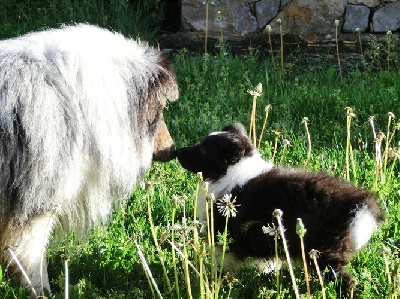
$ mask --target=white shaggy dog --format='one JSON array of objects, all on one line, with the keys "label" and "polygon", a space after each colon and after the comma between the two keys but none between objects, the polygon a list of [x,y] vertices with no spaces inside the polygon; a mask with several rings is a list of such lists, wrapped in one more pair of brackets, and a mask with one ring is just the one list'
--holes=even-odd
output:
[{"label": "white shaggy dog", "polygon": [[50,290],[44,254],[49,236],[55,226],[85,234],[92,225],[105,223],[110,216],[114,204],[131,192],[135,184],[144,174],[152,160],[167,161],[174,158],[174,146],[163,119],[162,111],[168,100],[177,100],[178,90],[174,75],[166,58],[158,51],[139,41],[128,39],[119,34],[93,26],[82,24],[34,33],[0,42],[0,254],[2,266],[22,282],[26,283],[10,252],[14,252],[31,280],[36,291]]}]

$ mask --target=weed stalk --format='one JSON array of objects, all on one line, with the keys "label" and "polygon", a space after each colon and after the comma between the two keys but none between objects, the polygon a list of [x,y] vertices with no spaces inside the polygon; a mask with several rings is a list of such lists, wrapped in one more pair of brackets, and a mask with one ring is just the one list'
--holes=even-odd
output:
[{"label": "weed stalk", "polygon": [[22,275],[26,281],[31,290],[32,293],[35,298],[38,298],[38,296],[35,289],[32,284],[26,272],[19,261],[17,257],[13,251],[10,246],[6,246],[4,250],[8,252],[10,254],[12,258],[15,262],[17,266],[20,270]]},{"label": "weed stalk", "polygon": [[270,25],[267,25],[265,29],[266,33],[267,31],[268,38],[270,49],[271,61],[272,61],[274,76],[276,80],[277,77],[277,70],[275,62],[275,60],[273,52],[272,40],[271,37],[272,29]]},{"label": "weed stalk", "polygon": [[378,185],[379,178],[383,179],[382,178],[382,160],[381,145],[383,138],[384,134],[382,132],[376,133],[374,119],[375,121],[375,119],[374,115],[369,117],[369,122],[372,129],[375,146],[375,158],[374,179],[373,186],[374,190],[376,190]]},{"label": "weed stalk", "polygon": [[343,78],[341,66],[340,59],[339,51],[339,47],[338,34],[339,20],[335,20],[335,38],[336,48],[337,60],[339,72],[340,77],[340,81],[343,82]]},{"label": "weed stalk", "polygon": [[65,254],[63,254],[62,253],[61,258],[64,262],[65,282],[64,287],[64,291],[65,299],[69,299],[69,267],[68,269],[69,256]]},{"label": "weed stalk", "polygon": [[360,47],[360,53],[361,61],[364,71],[366,71],[366,67],[365,58],[363,50],[361,36],[361,32],[360,28],[356,28],[357,36],[358,34],[358,39]]},{"label": "weed stalk", "polygon": [[140,260],[146,276],[149,282],[150,287],[154,298],[156,297],[154,291],[155,290],[159,298],[163,298],[160,291],[159,290],[157,285],[152,274],[141,248],[135,239],[133,241],[136,247],[138,255]]},{"label": "weed stalk", "polygon": [[283,83],[285,73],[284,66],[284,52],[283,35],[282,23],[281,19],[277,19],[277,22],[279,26],[280,40],[280,52],[281,70],[281,80]]},{"label": "weed stalk", "polygon": [[283,140],[283,147],[280,160],[280,164],[283,164],[284,159],[287,148],[291,146],[291,144],[289,140],[285,138]]},{"label": "weed stalk", "polygon": [[279,139],[282,134],[280,131],[278,131],[274,130],[273,132],[275,136],[274,143],[273,153],[272,155],[271,162],[274,162],[275,157],[277,153],[278,141]]},{"label": "weed stalk", "polygon": [[260,150],[261,144],[262,139],[266,125],[269,114],[269,112],[272,108],[272,107],[269,103],[265,108],[265,116],[264,121],[260,135],[258,143],[258,150]]},{"label": "weed stalk", "polygon": [[346,130],[347,134],[346,145],[346,178],[349,182],[350,180],[350,159],[351,161],[352,170],[354,181],[355,183],[357,178],[356,170],[351,142],[351,125],[352,119],[356,116],[353,112],[353,110],[350,106],[345,108],[346,112]]},{"label": "weed stalk", "polygon": [[311,156],[311,148],[312,150],[311,138],[308,127],[309,119],[306,117],[305,116],[302,120],[302,123],[304,123],[307,136],[308,144],[307,158],[305,162],[304,166],[307,166]]},{"label": "weed stalk", "polygon": [[309,252],[309,254],[314,263],[317,273],[318,278],[321,286],[322,294],[322,298],[325,299],[326,299],[326,291],[321,273],[320,269],[318,265],[317,258],[319,253],[317,250],[313,249]]},{"label": "weed stalk", "polygon": [[205,28],[205,52],[207,52],[208,35],[208,29],[209,13],[209,3],[212,1],[210,0],[206,0],[205,3],[206,7],[206,11]]},{"label": "weed stalk", "polygon": [[390,112],[387,113],[388,117],[387,132],[386,137],[387,135],[385,146],[383,162],[383,173],[384,171],[383,184],[387,178],[385,177],[387,165],[389,153],[389,149],[390,143],[392,140],[393,134],[391,137],[390,131],[391,123],[394,118],[395,120],[395,116],[394,113]]},{"label": "weed stalk", "polygon": [[390,71],[391,61],[392,57],[391,56],[391,51],[392,35],[392,31],[388,29],[386,32],[386,36],[387,50],[387,71]]},{"label": "weed stalk", "polygon": [[251,116],[250,123],[249,133],[249,137],[250,139],[253,138],[253,143],[255,147],[257,146],[256,139],[256,108],[257,98],[261,96],[262,94],[262,84],[260,83],[258,83],[254,90],[248,90],[247,92],[253,96],[253,100]]},{"label": "weed stalk", "polygon": [[279,232],[281,237],[285,252],[290,274],[292,281],[293,288],[295,293],[296,299],[300,299],[299,290],[298,291],[296,280],[294,274],[293,268],[289,254],[287,243],[284,233],[284,228],[282,222],[282,216],[283,212],[279,209],[275,209],[273,213],[273,215],[276,219],[278,223]]},{"label": "weed stalk", "polygon": [[[177,268],[177,261],[175,253],[175,250],[172,250],[171,255],[172,253],[172,263],[174,275],[175,285],[175,289],[177,298],[180,298],[179,284],[179,280]],[[172,209],[171,218],[171,225],[174,226],[175,222],[176,209],[177,209],[176,205],[174,205]],[[172,230],[171,235],[171,242],[174,243],[175,241],[175,234],[174,230]]]},{"label": "weed stalk", "polygon": [[305,277],[307,292],[307,298],[309,299],[312,297],[311,296],[308,271],[306,257],[305,259],[304,241],[304,237],[306,233],[307,230],[305,228],[301,218],[297,218],[296,231],[297,234],[299,235],[301,248],[303,264],[304,269]]},{"label": "weed stalk", "polygon": [[163,270],[163,274],[167,284],[169,292],[170,290],[171,292],[171,286],[169,278],[167,272],[164,259],[164,254],[158,242],[156,229],[153,222],[151,208],[151,195],[154,192],[153,187],[151,182],[147,182],[146,184],[147,196],[146,195],[147,202],[148,216],[150,228],[153,239],[158,255]]}]

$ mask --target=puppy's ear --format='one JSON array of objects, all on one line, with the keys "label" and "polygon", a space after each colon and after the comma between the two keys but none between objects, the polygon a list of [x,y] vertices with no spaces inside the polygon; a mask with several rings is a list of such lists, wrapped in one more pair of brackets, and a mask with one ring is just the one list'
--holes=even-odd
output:
[{"label": "puppy's ear", "polygon": [[220,141],[219,146],[219,151],[221,156],[225,162],[229,165],[235,164],[237,162],[244,156],[245,152],[245,147],[241,139],[239,138],[234,134],[228,134],[228,136]]},{"label": "puppy's ear", "polygon": [[223,128],[222,131],[225,131],[240,135],[245,136],[247,137],[247,133],[245,127],[240,123],[234,123],[229,125],[228,125]]}]

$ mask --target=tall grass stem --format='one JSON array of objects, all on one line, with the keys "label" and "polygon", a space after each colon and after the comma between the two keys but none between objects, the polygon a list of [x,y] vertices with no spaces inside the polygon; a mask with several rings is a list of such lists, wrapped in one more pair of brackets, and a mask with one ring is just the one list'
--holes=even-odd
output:
[{"label": "tall grass stem", "polygon": [[35,289],[32,284],[32,283],[23,267],[22,266],[17,257],[13,251],[9,246],[6,246],[5,251],[6,251],[11,255],[12,259],[13,260],[14,260],[17,266],[20,270],[22,275],[30,288],[32,293],[35,298],[38,298],[38,296]]},{"label": "tall grass stem", "polygon": [[319,254],[317,250],[313,249],[309,252],[309,254],[314,263],[319,281],[321,286],[322,294],[322,298],[325,299],[326,299],[326,288],[325,288],[323,280],[320,269],[318,265],[317,258],[318,254]]},{"label": "tall grass stem", "polygon": [[294,273],[293,268],[290,257],[287,242],[284,233],[284,228],[282,222],[282,216],[283,212],[279,209],[275,209],[273,213],[273,215],[276,219],[278,223],[278,226],[281,239],[283,244],[287,262],[289,269],[290,274],[292,281],[293,289],[295,293],[296,299],[300,299],[299,291],[297,285]]}]

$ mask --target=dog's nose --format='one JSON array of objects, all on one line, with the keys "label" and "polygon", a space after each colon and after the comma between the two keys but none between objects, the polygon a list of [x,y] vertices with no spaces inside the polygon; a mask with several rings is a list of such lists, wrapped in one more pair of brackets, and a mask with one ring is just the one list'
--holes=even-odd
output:
[{"label": "dog's nose", "polygon": [[177,155],[174,144],[173,146],[172,144],[170,147],[157,152],[156,154],[153,154],[153,161],[162,162],[167,162],[172,160],[176,158],[177,156]]}]

